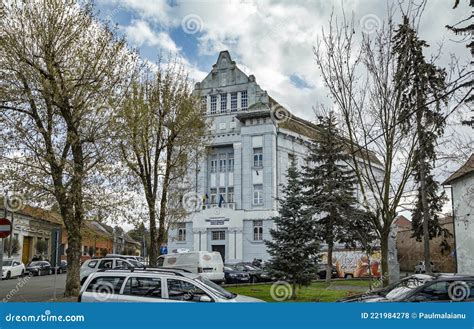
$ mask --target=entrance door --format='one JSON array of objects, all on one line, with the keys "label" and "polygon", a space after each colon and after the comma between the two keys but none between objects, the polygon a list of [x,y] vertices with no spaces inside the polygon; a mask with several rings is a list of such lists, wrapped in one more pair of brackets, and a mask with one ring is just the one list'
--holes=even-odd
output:
[{"label": "entrance door", "polygon": [[215,251],[220,253],[223,261],[225,264],[225,245],[212,245],[212,251]]},{"label": "entrance door", "polygon": [[22,261],[25,265],[29,263],[29,259],[31,246],[31,237],[23,237],[22,257]]}]

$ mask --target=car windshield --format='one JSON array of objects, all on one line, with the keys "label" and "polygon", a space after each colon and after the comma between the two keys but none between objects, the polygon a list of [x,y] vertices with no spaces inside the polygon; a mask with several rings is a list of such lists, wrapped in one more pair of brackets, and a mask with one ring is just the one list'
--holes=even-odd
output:
[{"label": "car windshield", "polygon": [[28,265],[31,266],[40,266],[41,264],[41,262],[32,262]]},{"label": "car windshield", "polygon": [[224,271],[235,271],[235,269],[229,266],[225,266],[224,269]]},{"label": "car windshield", "polygon": [[245,265],[246,269],[249,270],[254,271],[258,271],[260,270],[255,267],[249,265]]},{"label": "car windshield", "polygon": [[2,262],[3,266],[12,266],[12,260],[5,260]]},{"label": "car windshield", "polygon": [[398,282],[393,285],[388,287],[384,292],[384,296],[388,299],[393,300],[397,300],[404,297],[415,289],[422,285],[431,280],[431,277],[411,277]]},{"label": "car windshield", "polygon": [[204,277],[200,277],[197,279],[206,285],[206,286],[212,290],[221,297],[227,299],[232,299],[236,297],[237,295],[226,290],[217,284]]}]

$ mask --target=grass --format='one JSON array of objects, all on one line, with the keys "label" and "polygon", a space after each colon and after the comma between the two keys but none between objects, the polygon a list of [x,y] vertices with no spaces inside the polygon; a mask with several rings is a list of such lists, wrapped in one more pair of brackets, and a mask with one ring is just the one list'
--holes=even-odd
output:
[{"label": "grass", "polygon": [[[310,286],[298,288],[297,291],[297,298],[294,300],[286,300],[284,301],[305,302],[333,302],[339,299],[362,292],[368,289],[369,285],[369,281],[334,281],[329,284],[324,282],[313,282]],[[226,287],[226,289],[234,293],[260,299],[269,302],[275,302],[276,300],[272,298],[271,291],[272,284],[254,285],[245,285]],[[285,287],[283,285],[280,290],[288,293]],[[277,292],[279,290],[273,289]]]}]

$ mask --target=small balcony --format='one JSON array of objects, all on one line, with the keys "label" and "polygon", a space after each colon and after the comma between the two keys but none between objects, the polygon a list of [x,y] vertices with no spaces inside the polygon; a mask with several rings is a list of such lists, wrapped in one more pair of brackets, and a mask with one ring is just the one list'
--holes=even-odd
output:
[{"label": "small balcony", "polygon": [[236,205],[234,202],[228,203],[230,202],[224,202],[220,205],[220,207],[218,203],[211,203],[203,204],[202,209],[204,210],[208,209],[221,208],[225,208],[234,210]]}]

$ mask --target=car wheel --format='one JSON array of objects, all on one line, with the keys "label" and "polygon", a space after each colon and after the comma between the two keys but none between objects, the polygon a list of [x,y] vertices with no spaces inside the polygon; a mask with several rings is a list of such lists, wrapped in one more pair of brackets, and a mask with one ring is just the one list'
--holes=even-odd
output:
[{"label": "car wheel", "polygon": [[7,280],[11,278],[11,272],[7,272],[6,276],[6,280]]},{"label": "car wheel", "polygon": [[23,278],[25,276],[25,272],[23,269],[21,272],[21,277]]}]

